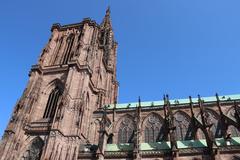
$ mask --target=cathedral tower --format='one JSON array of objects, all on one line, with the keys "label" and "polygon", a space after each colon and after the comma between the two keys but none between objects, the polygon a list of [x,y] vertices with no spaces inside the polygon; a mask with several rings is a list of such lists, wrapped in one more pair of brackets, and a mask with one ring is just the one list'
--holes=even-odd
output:
[{"label": "cathedral tower", "polygon": [[91,134],[91,127],[93,112],[99,109],[105,104],[116,103],[117,97],[118,83],[116,79],[116,56],[117,44],[114,38],[110,17],[110,10],[108,9],[104,18],[100,25],[87,17],[80,23],[67,25],[53,24],[51,30],[52,34],[45,48],[44,48],[37,64],[32,67],[29,76],[29,81],[25,90],[22,96],[15,106],[12,116],[6,129],[0,147],[0,160],[29,159],[37,159],[41,160],[54,159],[77,159],[79,150],[82,144],[94,143],[97,144]]}]

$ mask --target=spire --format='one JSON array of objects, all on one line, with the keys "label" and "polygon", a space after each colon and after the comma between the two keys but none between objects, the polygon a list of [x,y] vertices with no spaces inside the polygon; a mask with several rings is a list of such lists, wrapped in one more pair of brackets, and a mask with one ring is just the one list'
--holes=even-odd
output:
[{"label": "spire", "polygon": [[110,12],[111,14],[110,7],[109,5],[108,8],[107,8],[105,16],[101,24],[102,27],[108,28],[112,28],[111,21]]},{"label": "spire", "polygon": [[110,7],[109,5],[106,11],[106,16],[110,16]]}]

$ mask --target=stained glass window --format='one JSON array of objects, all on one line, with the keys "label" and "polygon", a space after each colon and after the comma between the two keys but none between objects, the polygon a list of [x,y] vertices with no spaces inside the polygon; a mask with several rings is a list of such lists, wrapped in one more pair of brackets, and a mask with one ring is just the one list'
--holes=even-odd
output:
[{"label": "stained glass window", "polygon": [[131,118],[127,117],[125,117],[120,124],[118,135],[118,143],[131,143],[133,138],[134,131],[134,127],[133,120]]},{"label": "stained glass window", "polygon": [[[214,111],[209,109],[206,109],[203,114],[205,123],[207,125],[212,125],[211,128],[212,135],[217,138],[221,137],[221,128],[218,114]],[[198,118],[201,122],[202,120],[200,112],[197,117],[197,120]]]},{"label": "stained glass window", "polygon": [[151,115],[147,117],[147,119],[145,123],[145,131],[144,129],[145,137],[145,142],[147,143],[151,143],[156,142],[160,140],[160,130],[162,126],[162,123],[159,117],[155,114],[151,114]]},{"label": "stained glass window", "polygon": [[186,114],[181,112],[177,112],[176,114],[175,112],[174,119],[174,124],[176,127],[175,134],[176,132],[176,139],[179,140],[185,140],[186,138],[186,136],[190,122],[190,118]]}]

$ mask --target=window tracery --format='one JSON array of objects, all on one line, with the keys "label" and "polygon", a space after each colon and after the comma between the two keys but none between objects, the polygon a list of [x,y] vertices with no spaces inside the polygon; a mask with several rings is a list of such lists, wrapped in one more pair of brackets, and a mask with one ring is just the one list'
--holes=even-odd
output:
[{"label": "window tracery", "polygon": [[44,114],[43,118],[47,118],[51,120],[53,120],[57,107],[59,99],[60,99],[61,93],[60,89],[58,87],[56,88],[50,93],[47,104]]},{"label": "window tracery", "polygon": [[71,54],[72,52],[71,51],[73,47],[74,38],[74,34],[70,34],[70,35],[67,39],[67,45],[66,50],[64,55],[62,64],[67,64],[68,62],[71,58]]},{"label": "window tracery", "polygon": [[206,117],[206,121],[207,125],[208,125],[212,124],[211,129],[212,133],[214,137],[218,137],[219,134],[221,134],[221,133],[217,133],[218,129],[217,131],[218,125],[218,119],[217,115],[213,112],[209,110],[206,110],[204,113]]},{"label": "window tracery", "polygon": [[119,130],[118,133],[118,143],[131,143],[133,138],[134,132],[134,127],[133,120],[128,117],[125,117],[120,124]]},{"label": "window tracery", "polygon": [[176,114],[175,112],[174,119],[174,124],[176,127],[175,133],[176,135],[176,139],[179,140],[186,140],[186,137],[189,125],[190,125],[190,118],[185,115],[184,113],[178,112]]},{"label": "window tracery", "polygon": [[160,119],[157,115],[153,114],[151,114],[148,118],[147,116],[147,121],[145,123],[145,128],[144,133],[145,137],[144,140],[145,138],[145,143],[151,143],[156,142],[160,140],[160,131],[162,127],[162,123]]},{"label": "window tracery", "polygon": [[[206,109],[203,114],[204,121],[207,126],[211,126],[211,129],[210,127],[213,136],[217,138],[220,137],[221,137],[221,128],[218,115],[214,111],[207,109]],[[201,123],[202,121],[201,117],[200,112],[197,117],[198,121],[199,119]]]}]

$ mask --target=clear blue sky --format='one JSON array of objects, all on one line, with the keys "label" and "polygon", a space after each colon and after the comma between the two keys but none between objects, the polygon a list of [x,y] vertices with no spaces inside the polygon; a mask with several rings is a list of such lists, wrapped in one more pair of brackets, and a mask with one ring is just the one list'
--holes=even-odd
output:
[{"label": "clear blue sky", "polygon": [[0,65],[1,69],[0,88],[0,134],[1,136],[6,126],[13,108],[17,100],[21,95],[26,85],[28,78],[28,73],[32,64],[35,64],[42,49],[45,45],[50,35],[50,28],[52,24],[57,22],[64,24],[80,22],[85,17],[90,17],[100,23],[106,11],[107,5],[111,6],[113,26],[116,38],[119,44],[118,53],[118,68],[117,73],[120,84],[120,89],[119,102],[129,102],[136,101],[138,96],[147,101],[162,99],[164,93],[169,93],[171,98],[185,98],[190,95],[213,96],[217,91],[220,95],[227,94],[233,94],[240,93],[240,69],[239,65],[240,55],[240,0],[123,0],[119,1],[115,0],[69,0],[65,1],[61,0],[43,0],[39,1],[27,0],[22,1],[16,0],[5,0],[0,3],[0,28],[1,36],[0,41],[1,61]]}]

